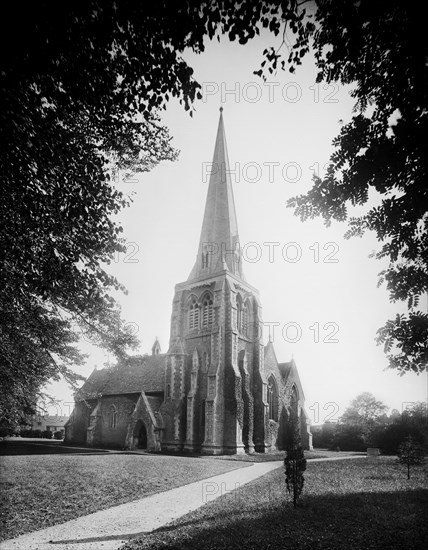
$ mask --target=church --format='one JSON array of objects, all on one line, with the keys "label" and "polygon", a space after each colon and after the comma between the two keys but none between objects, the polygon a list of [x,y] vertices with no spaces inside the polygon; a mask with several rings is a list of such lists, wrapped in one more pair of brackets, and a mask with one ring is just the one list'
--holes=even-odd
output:
[{"label": "church", "polygon": [[291,415],[299,419],[303,447],[310,450],[312,443],[309,422],[304,405],[304,395],[295,362],[278,363],[271,340],[264,346],[262,330],[262,309],[258,291],[244,277],[222,111],[220,107],[220,116],[200,240],[195,263],[187,280],[176,285],[172,308],[169,347],[167,353],[162,353],[157,338],[149,355],[132,356],[114,366],[93,371],[75,397],[75,407],[66,427],[65,442],[99,447],[107,446],[130,450],[139,448],[154,452],[184,452],[210,455],[264,452],[285,448],[288,423]]}]

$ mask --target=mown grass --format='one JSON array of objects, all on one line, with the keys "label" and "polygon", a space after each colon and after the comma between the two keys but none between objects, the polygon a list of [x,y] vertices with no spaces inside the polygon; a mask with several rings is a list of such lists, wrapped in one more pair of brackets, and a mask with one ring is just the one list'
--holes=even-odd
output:
[{"label": "mown grass", "polygon": [[1,456],[0,493],[0,514],[1,526],[0,540],[10,538],[126,502],[212,476],[244,466],[243,464],[228,461],[204,460],[180,457],[154,456],[130,454],[102,454],[93,455],[40,454],[28,456]]},{"label": "mown grass", "polygon": [[257,549],[341,550],[382,549],[395,550],[428,548],[428,532],[426,520],[428,509],[427,466],[412,469],[412,479],[407,480],[405,469],[390,459],[379,459],[375,461],[353,460],[313,463],[308,462],[303,498],[299,507],[294,509],[286,492],[282,467],[232,493],[228,494],[171,524],[126,544],[122,550],[185,550],[199,549],[210,550]]},{"label": "mown grass", "polygon": [[[274,461],[283,461],[285,456],[285,451],[271,451],[273,452],[248,454],[230,455],[222,455],[214,457],[218,460],[229,460],[241,462],[252,462],[256,463]],[[357,452],[343,452],[331,451],[323,449],[316,449],[312,451],[304,451],[305,458],[309,459],[322,458],[334,458],[348,456],[356,456],[365,455],[365,453]]]}]

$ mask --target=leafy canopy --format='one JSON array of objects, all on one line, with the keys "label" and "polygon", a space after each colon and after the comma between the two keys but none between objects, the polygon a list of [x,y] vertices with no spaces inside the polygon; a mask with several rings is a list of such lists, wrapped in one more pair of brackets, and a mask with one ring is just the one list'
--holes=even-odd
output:
[{"label": "leafy canopy", "polygon": [[354,114],[350,122],[343,127],[333,143],[335,147],[324,178],[314,177],[314,187],[305,195],[292,198],[289,203],[303,220],[321,215],[328,226],[334,220],[345,221],[348,217],[348,206],[365,205],[371,196],[378,196],[378,204],[369,208],[365,214],[348,220],[349,228],[346,237],[360,236],[367,230],[374,231],[381,246],[375,257],[389,259],[389,267],[380,273],[379,284],[385,283],[392,301],[408,301],[409,315],[398,315],[378,331],[377,342],[384,345],[391,368],[396,368],[401,374],[407,371],[423,372],[428,363],[428,315],[418,310],[418,297],[428,291],[428,185],[428,86],[427,43],[420,38],[424,35],[424,21],[413,5],[397,0],[332,2],[321,0],[316,2],[316,25],[310,34],[319,71],[318,80],[333,81],[354,85],[352,94],[356,101]]},{"label": "leafy canopy", "polygon": [[[122,320],[113,293],[125,290],[106,268],[116,252],[124,251],[121,228],[114,220],[117,213],[132,200],[109,178],[108,167],[138,171],[148,171],[162,161],[175,159],[178,153],[171,147],[169,133],[160,123],[158,112],[173,96],[192,114],[192,103],[201,96],[198,83],[192,77],[193,71],[182,58],[181,53],[189,48],[198,54],[204,50],[204,38],[225,33],[243,43],[254,37],[262,26],[277,33],[280,23],[272,16],[278,9],[276,5],[226,2],[198,3],[163,1],[158,2],[77,0],[73,2],[40,1],[31,3],[19,1],[3,5],[0,21],[0,166],[1,170],[0,207],[2,221],[0,242],[5,253],[0,268],[3,282],[0,292],[0,381],[7,390],[0,401],[0,418],[13,423],[33,408],[40,387],[48,380],[63,375],[72,383],[77,379],[71,367],[84,361],[77,344],[80,331],[90,335],[100,344],[120,356],[137,342]],[[295,1],[283,9],[287,17],[298,22]]]},{"label": "leafy canopy", "polygon": [[368,427],[374,424],[385,420],[385,414],[389,408],[380,401],[376,399],[374,395],[368,392],[364,392],[360,394],[353,400],[340,419],[341,423],[359,425]]},{"label": "leafy canopy", "polygon": [[[173,49],[164,46],[162,29],[138,3],[132,3],[119,10],[113,1],[102,6],[94,2],[61,3],[46,1],[34,3],[11,3],[2,8],[1,27],[0,89],[1,185],[0,189],[1,245],[4,252],[1,267],[2,283],[0,293],[0,382],[6,390],[0,400],[0,418],[13,424],[32,411],[40,388],[47,380],[64,375],[72,384],[77,378],[71,368],[85,360],[76,344],[81,330],[118,356],[123,355],[127,347],[135,345],[135,339],[122,320],[112,293],[125,290],[106,270],[115,253],[125,250],[120,234],[122,229],[114,220],[115,215],[131,201],[110,178],[108,169],[113,161],[122,170],[148,171],[162,161],[175,159],[178,153],[171,147],[168,132],[160,123],[156,110],[169,94],[178,96],[187,103],[194,98],[196,86],[189,82],[190,72]],[[186,35],[173,30],[171,22],[165,32],[170,33],[167,42],[183,49]]]},{"label": "leafy canopy", "polygon": [[160,124],[158,112],[173,96],[191,113],[193,102],[201,96],[191,68],[181,57],[185,49],[204,52],[204,38],[225,35],[244,44],[266,28],[288,45],[288,58],[282,59],[284,49],[266,48],[260,76],[287,67],[293,72],[310,48],[315,52],[320,79],[355,84],[356,113],[334,142],[336,149],[324,178],[316,178],[311,192],[290,201],[302,219],[323,215],[326,222],[347,219],[347,205],[365,204],[374,189],[382,201],[360,218],[350,218],[348,237],[373,229],[382,245],[377,257],[389,257],[390,266],[381,276],[394,300],[409,300],[410,316],[393,319],[379,332],[378,341],[384,344],[393,368],[420,372],[427,363],[428,317],[417,310],[417,297],[427,290],[427,92],[427,45],[418,41],[424,34],[424,20],[413,6],[394,0],[347,2],[316,1],[314,17],[311,2],[185,2],[93,1],[60,2],[41,0],[37,3],[17,2],[5,4],[0,21],[0,92],[1,244],[5,252],[1,266],[0,379],[9,392],[0,402],[0,416],[11,419],[32,403],[39,387],[50,378],[62,374],[73,380],[70,366],[84,360],[76,345],[77,336],[72,323],[82,323],[104,345],[120,356],[135,340],[121,321],[112,291],[125,290],[105,269],[116,251],[124,250],[120,227],[113,217],[131,201],[111,180],[106,169],[112,161],[120,168],[144,171],[152,169],[158,162],[176,159],[167,130]]}]

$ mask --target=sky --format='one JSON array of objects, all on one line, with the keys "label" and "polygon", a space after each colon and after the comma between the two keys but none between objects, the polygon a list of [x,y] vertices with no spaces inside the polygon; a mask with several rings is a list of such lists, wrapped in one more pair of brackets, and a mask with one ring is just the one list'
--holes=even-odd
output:
[{"label": "sky", "polygon": [[[203,98],[196,103],[192,119],[178,102],[171,101],[161,117],[173,137],[172,145],[181,151],[177,162],[163,162],[150,172],[136,175],[129,181],[120,173],[118,185],[128,193],[134,192],[132,206],[119,214],[127,244],[127,253],[118,255],[109,270],[128,288],[128,294],[119,297],[124,316],[142,343],[137,353],[149,353],[155,338],[159,338],[163,353],[167,352],[174,285],[188,279],[197,251],[219,116],[219,107],[222,106],[246,281],[259,290],[263,309],[264,342],[271,336],[279,362],[296,360],[306,399],[306,409],[313,424],[336,420],[359,393],[369,391],[389,407],[400,411],[410,403],[427,400],[427,375],[406,374],[400,378],[395,371],[385,370],[387,362],[383,349],[375,344],[376,331],[388,319],[405,310],[403,304],[390,304],[386,288],[377,286],[377,274],[388,265],[368,256],[380,246],[372,234],[345,241],[346,224],[337,222],[327,229],[319,219],[302,223],[286,205],[287,199],[310,190],[313,172],[321,175],[333,149],[332,140],[352,115],[353,102],[348,89],[337,85],[315,84],[316,70],[312,59],[308,57],[294,75],[279,71],[265,83],[252,73],[259,68],[265,46],[279,46],[280,39],[265,35],[244,46],[226,40],[206,42],[206,51],[198,56],[191,53],[184,56],[195,72],[195,77],[202,87]],[[114,358],[82,341],[82,346],[90,355],[85,366],[75,370],[85,376]],[[48,387],[61,404],[48,412],[71,413],[72,393],[62,382]],[[351,216],[363,213],[368,206],[350,210]],[[380,199],[372,195],[370,205]],[[420,305],[426,309],[426,298]]]}]

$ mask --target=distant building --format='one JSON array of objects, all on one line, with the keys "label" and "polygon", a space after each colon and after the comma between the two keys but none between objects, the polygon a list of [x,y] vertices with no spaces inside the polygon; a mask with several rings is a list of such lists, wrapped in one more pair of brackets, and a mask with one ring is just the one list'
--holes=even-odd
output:
[{"label": "distant building", "polygon": [[304,396],[295,361],[278,363],[272,342],[262,343],[262,310],[258,291],[248,283],[244,277],[223,121],[221,112],[201,234],[195,264],[187,281],[177,284],[173,301],[169,347],[167,354],[162,354],[157,339],[149,356],[135,356],[113,367],[93,371],[75,398],[75,408],[66,427],[66,441],[129,448],[210,454],[229,454],[259,452],[285,448],[289,418],[293,412],[299,420],[304,448],[312,448],[309,421],[304,408]]},{"label": "distant building", "polygon": [[54,416],[42,415],[38,414],[33,417],[31,426],[33,430],[39,430],[44,431],[48,430],[53,432],[60,431],[65,432],[65,426],[69,419],[69,416]]}]

